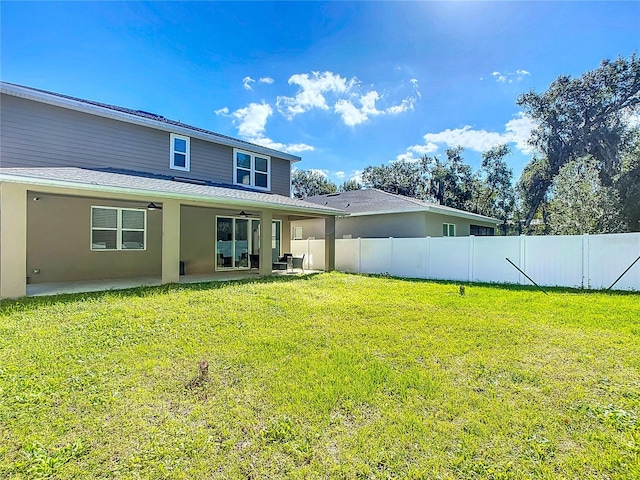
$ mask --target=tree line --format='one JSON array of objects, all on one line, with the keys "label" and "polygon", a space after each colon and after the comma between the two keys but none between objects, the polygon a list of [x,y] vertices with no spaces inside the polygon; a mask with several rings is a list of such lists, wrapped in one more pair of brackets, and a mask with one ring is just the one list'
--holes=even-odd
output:
[{"label": "tree line", "polygon": [[476,171],[464,161],[462,146],[446,150],[444,159],[425,155],[418,161],[398,161],[376,166],[367,166],[362,172],[362,185],[353,179],[337,186],[318,171],[296,170],[291,178],[294,197],[303,198],[315,195],[368,188],[374,188],[500,219],[502,234],[553,234],[614,233],[640,230],[640,83],[640,60],[635,53],[628,58],[619,57],[616,61],[603,60],[598,68],[579,77],[559,76],[542,94],[531,91],[519,96],[516,103],[535,123],[529,142],[535,152],[516,182],[507,161],[511,151],[507,144],[499,145],[483,153],[480,168]]}]

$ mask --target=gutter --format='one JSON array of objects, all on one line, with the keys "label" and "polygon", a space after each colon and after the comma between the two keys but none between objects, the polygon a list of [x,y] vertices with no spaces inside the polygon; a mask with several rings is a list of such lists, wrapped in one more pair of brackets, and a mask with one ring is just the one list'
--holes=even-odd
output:
[{"label": "gutter", "polygon": [[266,204],[269,208],[291,211],[297,213],[312,213],[327,216],[343,216],[345,212],[329,207],[331,210],[310,208],[300,206],[277,203],[271,203],[267,201],[249,200],[221,197],[215,197],[204,195],[190,195],[168,192],[160,192],[156,190],[144,190],[101,185],[94,183],[87,183],[64,180],[47,179],[22,175],[9,175],[0,173],[0,182],[16,183],[30,185],[63,188],[67,188],[86,191],[119,194],[151,198],[185,200],[216,204],[235,206],[253,207],[257,209],[264,209]]},{"label": "gutter", "polygon": [[350,217],[365,216],[406,213],[414,213],[425,212],[441,214],[449,216],[481,221],[498,224],[503,223],[498,219],[459,210],[450,211],[452,210],[433,205],[435,206],[412,209],[391,210],[370,212],[358,212],[350,213]]}]

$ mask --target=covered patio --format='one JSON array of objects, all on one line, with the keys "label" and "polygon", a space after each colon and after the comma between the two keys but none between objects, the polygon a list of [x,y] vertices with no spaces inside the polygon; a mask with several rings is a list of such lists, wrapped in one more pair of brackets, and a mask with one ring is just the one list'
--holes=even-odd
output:
[{"label": "covered patio", "polygon": [[[24,296],[128,288],[137,286],[224,280],[273,275],[274,262],[291,248],[290,218],[295,215],[323,218],[330,232],[334,230],[335,218],[341,211],[274,194],[189,182],[184,179],[172,179],[77,168],[18,168],[0,170],[0,298],[16,298]],[[335,242],[329,242],[319,267],[331,271],[335,264]]]}]

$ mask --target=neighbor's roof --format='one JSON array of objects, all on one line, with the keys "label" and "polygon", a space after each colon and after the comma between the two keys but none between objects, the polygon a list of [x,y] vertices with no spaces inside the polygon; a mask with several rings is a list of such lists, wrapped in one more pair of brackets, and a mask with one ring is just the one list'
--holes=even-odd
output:
[{"label": "neighbor's roof", "polygon": [[48,104],[96,115],[163,130],[178,134],[182,134],[228,146],[249,149],[255,152],[274,156],[293,162],[301,161],[301,157],[255,144],[169,119],[157,114],[79,98],[6,82],[0,82],[0,89],[2,93]]},{"label": "neighbor's roof", "polygon": [[300,214],[341,215],[346,213],[329,206],[324,206],[276,194],[251,191],[240,187],[223,186],[209,182],[193,182],[174,177],[137,172],[106,169],[87,169],[75,167],[37,167],[33,168],[0,168],[0,182],[24,183],[35,188],[39,186],[70,188],[87,191],[126,194],[144,197],[146,201],[162,201],[166,199],[176,199],[230,205],[247,208],[266,208],[282,209]]},{"label": "neighbor's roof", "polygon": [[378,189],[371,188],[359,190],[348,191],[340,193],[320,195],[306,198],[305,201],[328,207],[336,208],[347,212],[352,216],[376,215],[415,212],[428,212],[493,223],[502,223],[498,219],[461,210],[419,200],[414,198],[389,193]]}]

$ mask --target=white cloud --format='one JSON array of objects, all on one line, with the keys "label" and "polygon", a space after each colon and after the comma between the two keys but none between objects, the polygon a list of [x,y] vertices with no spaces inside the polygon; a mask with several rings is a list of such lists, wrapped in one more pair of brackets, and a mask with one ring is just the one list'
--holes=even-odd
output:
[{"label": "white cloud", "polygon": [[366,114],[356,107],[348,100],[341,99],[336,102],[334,109],[336,113],[340,114],[345,125],[350,126],[354,126],[361,123],[365,122],[368,118]]},{"label": "white cloud", "polygon": [[[523,69],[519,69],[514,73],[509,72],[505,73],[502,73],[498,71],[493,71],[491,74],[497,82],[502,83],[508,83],[519,82],[523,80],[525,76],[529,76],[531,75],[529,71]],[[481,77],[480,80],[484,80]]]},{"label": "white cloud", "polygon": [[387,108],[385,111],[390,114],[396,115],[412,109],[414,108],[415,99],[413,97],[409,97],[403,100],[402,100],[401,104]]},{"label": "white cloud", "polygon": [[511,143],[524,154],[530,154],[533,150],[527,142],[530,136],[531,131],[535,126],[534,122],[522,112],[519,112],[516,117],[506,122],[504,132],[492,132],[481,129],[477,130],[468,125],[462,128],[454,129],[448,129],[435,133],[428,133],[423,136],[425,143],[411,146],[407,148],[406,152],[398,155],[395,160],[416,161],[422,156],[437,151],[442,147],[446,148],[460,146],[467,149],[484,152],[495,146],[506,143]]},{"label": "white cloud", "polygon": [[239,135],[248,141],[265,147],[294,154],[304,151],[314,150],[313,146],[302,143],[290,144],[279,143],[272,140],[264,135],[268,118],[272,115],[273,111],[271,105],[264,103],[251,103],[246,107],[235,111],[232,115],[237,126]]},{"label": "white cloud", "polygon": [[350,178],[349,180],[354,180],[358,183],[362,185],[364,183],[363,180],[362,175],[363,171],[361,170],[355,170],[353,174]]},{"label": "white cloud", "polygon": [[272,107],[268,104],[264,103],[250,103],[247,107],[237,110],[233,113],[233,117],[235,117],[235,122],[238,126],[238,133],[242,136],[248,138],[258,137],[263,135],[268,117],[272,115],[273,111]]},{"label": "white cloud", "polygon": [[310,169],[307,171],[318,174],[326,178],[328,178],[329,171],[328,170],[314,169]]},{"label": "white cloud", "polygon": [[214,111],[215,114],[218,115],[228,116],[229,112],[229,108],[228,107],[224,107],[220,109]]},{"label": "white cloud", "polygon": [[299,85],[299,90],[295,97],[279,96],[277,99],[277,107],[279,111],[289,119],[293,118],[295,115],[306,112],[313,108],[329,109],[324,93],[347,93],[356,83],[355,77],[350,80],[330,72],[312,72],[311,76],[308,74],[296,74],[291,76],[288,82],[291,85]]},{"label": "white cloud", "polygon": [[[291,121],[295,116],[316,108],[323,110],[331,110],[340,115],[346,126],[354,126],[366,122],[371,116],[387,114],[395,115],[413,109],[416,101],[415,96],[407,97],[398,104],[382,109],[377,106],[378,102],[382,100],[383,96],[375,90],[365,91],[356,77],[348,79],[332,72],[326,71],[321,73],[316,71],[309,74],[295,74],[290,77],[288,83],[299,87],[295,97],[283,96],[278,96],[276,103],[278,111]],[[418,80],[414,78],[409,81],[417,96],[421,95],[418,88]]]},{"label": "white cloud", "polygon": [[251,142],[268,148],[293,154],[297,154],[306,151],[312,151],[316,149],[312,146],[307,144],[302,143],[292,144],[286,144],[274,141],[266,137],[256,137],[246,139]]},{"label": "white cloud", "polygon": [[419,98],[421,99],[421,94],[419,90],[418,80],[414,78],[410,80],[410,82],[413,86],[415,90],[418,97]]},{"label": "white cloud", "polygon": [[253,89],[250,84],[251,83],[256,81],[247,75],[243,80],[243,84],[245,89],[249,90],[253,90]]},{"label": "white cloud", "polygon": [[408,147],[406,152],[397,156],[395,160],[398,161],[407,161],[412,162],[420,160],[422,156],[435,152],[439,150],[439,146],[433,143],[428,143],[422,144],[415,145]]},{"label": "white cloud", "polygon": [[496,145],[503,143],[503,134],[495,132],[489,132],[485,130],[474,130],[470,125],[456,129],[447,129],[441,132],[435,133],[428,133],[423,136],[427,143],[440,144],[444,144],[451,147],[460,145],[465,148],[480,151],[485,151]]},{"label": "white cloud", "polygon": [[518,117],[510,120],[505,125],[505,137],[507,137],[509,141],[516,144],[516,146],[522,153],[529,154],[533,152],[533,148],[527,143],[531,135],[531,131],[535,128],[535,124],[531,118],[526,116],[523,112],[519,112]]},{"label": "white cloud", "polygon": [[345,176],[346,175],[344,171],[336,171],[334,175],[338,178],[341,179],[343,179]]},{"label": "white cloud", "polygon": [[506,76],[501,74],[500,72],[495,71],[491,73],[492,77],[493,75],[499,83],[505,83],[507,79],[507,77]]},{"label": "white cloud", "polygon": [[365,122],[372,116],[388,114],[395,115],[399,114],[414,108],[415,99],[412,97],[405,98],[400,104],[389,107],[384,110],[379,110],[375,104],[382,98],[377,91],[373,90],[359,97],[358,101],[362,107],[357,107],[349,100],[341,99],[337,101],[334,107],[335,112],[340,114],[346,126],[353,126]]},{"label": "white cloud", "polygon": [[383,113],[376,108],[376,102],[381,98],[377,91],[373,90],[361,96],[359,100],[362,106],[361,110],[364,114],[371,115],[377,115]]},{"label": "white cloud", "polygon": [[260,83],[271,84],[275,83],[274,82],[274,79],[270,77],[261,77],[259,80]]}]

